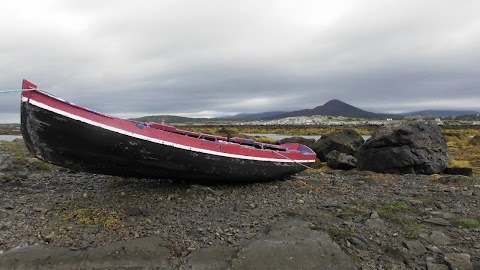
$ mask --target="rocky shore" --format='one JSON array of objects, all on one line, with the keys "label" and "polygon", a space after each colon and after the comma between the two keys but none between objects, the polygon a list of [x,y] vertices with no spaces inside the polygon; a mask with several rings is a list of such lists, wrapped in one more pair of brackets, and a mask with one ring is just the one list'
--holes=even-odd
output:
[{"label": "rocky shore", "polygon": [[8,154],[7,149],[24,147],[20,141],[16,147],[0,147],[0,269],[281,269],[480,269],[480,177],[437,175],[394,175],[355,171],[329,171],[310,170],[281,181],[237,185],[176,182],[165,180],[131,179],[75,172],[55,167],[47,168],[31,165],[17,155]]}]

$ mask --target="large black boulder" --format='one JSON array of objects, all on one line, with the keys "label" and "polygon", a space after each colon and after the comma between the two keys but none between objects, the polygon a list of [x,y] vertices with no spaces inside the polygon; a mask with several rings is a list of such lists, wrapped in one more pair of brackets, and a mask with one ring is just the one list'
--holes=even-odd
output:
[{"label": "large black boulder", "polygon": [[324,135],[318,140],[313,144],[311,148],[316,152],[318,158],[323,162],[327,162],[327,155],[334,150],[349,155],[355,156],[357,148],[365,142],[362,136],[353,130],[347,129],[332,134]]},{"label": "large black boulder", "polygon": [[327,156],[327,166],[333,169],[345,170],[349,170],[355,168],[356,166],[356,158],[351,155],[349,155],[333,150]]},{"label": "large black boulder", "polygon": [[446,142],[443,137],[440,127],[429,122],[418,121],[416,122],[403,122],[382,127],[369,138],[364,144],[358,148],[356,156],[357,160],[357,168],[360,170],[365,170],[383,173],[404,174],[432,174],[444,171],[448,163],[448,151]]},{"label": "large black boulder", "polygon": [[293,143],[297,143],[305,145],[310,147],[311,146],[312,146],[315,141],[315,139],[308,139],[303,137],[299,137],[298,136],[294,137],[290,137],[282,139],[277,142],[278,144]]}]

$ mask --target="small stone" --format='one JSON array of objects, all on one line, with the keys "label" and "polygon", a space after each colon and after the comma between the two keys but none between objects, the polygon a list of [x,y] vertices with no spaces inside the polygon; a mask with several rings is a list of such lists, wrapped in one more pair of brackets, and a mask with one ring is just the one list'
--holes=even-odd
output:
[{"label": "small stone", "polygon": [[89,198],[89,196],[88,192],[84,192],[82,196],[82,197],[86,199],[87,198]]},{"label": "small stone", "polygon": [[53,231],[48,234],[44,236],[42,234],[42,240],[48,243],[50,243],[54,240],[53,239],[55,236],[56,235],[54,231]]},{"label": "small stone", "polygon": [[299,204],[304,204],[305,202],[305,201],[301,199],[299,200],[298,201]]},{"label": "small stone", "polygon": [[431,251],[437,253],[442,253],[442,250],[436,246],[427,246],[426,248]]},{"label": "small stone", "polygon": [[376,219],[380,218],[378,212],[374,211],[373,211],[371,214],[370,218],[372,219]]},{"label": "small stone", "polygon": [[169,201],[175,199],[179,197],[179,195],[175,194],[171,194],[167,196],[167,200]]},{"label": "small stone", "polygon": [[369,227],[369,228],[376,229],[380,229],[385,227],[385,224],[383,220],[379,218],[372,218],[365,221],[365,225]]},{"label": "small stone", "polygon": [[120,194],[121,197],[125,197],[126,195],[126,194],[123,190]]},{"label": "small stone", "polygon": [[254,209],[258,206],[256,204],[252,203],[250,203],[249,206],[251,209]]}]

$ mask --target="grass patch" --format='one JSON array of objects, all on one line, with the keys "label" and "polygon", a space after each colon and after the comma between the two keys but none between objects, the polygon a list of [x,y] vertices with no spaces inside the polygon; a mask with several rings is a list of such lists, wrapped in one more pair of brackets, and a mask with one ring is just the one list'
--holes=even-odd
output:
[{"label": "grass patch", "polygon": [[[353,129],[358,133],[362,135],[371,135],[375,129],[374,127],[370,128],[366,127],[330,127],[308,126],[303,126],[296,125],[292,126],[228,126],[228,131],[232,134],[257,133],[258,134],[286,134],[294,136],[311,135],[324,135],[333,133],[338,132],[345,129]],[[184,126],[178,127],[182,129],[209,134],[224,135],[226,134],[221,132],[227,129],[225,128],[221,128],[217,125],[194,125],[190,126]]]},{"label": "grass patch", "polygon": [[464,160],[460,160],[450,159],[448,163],[449,167],[452,168],[460,168],[471,167],[470,163],[468,161]]},{"label": "grass patch", "polygon": [[104,209],[92,208],[81,208],[83,209],[78,209],[72,212],[61,217],[61,220],[66,221],[75,220],[79,223],[87,225],[97,226],[101,226],[110,229],[118,229],[121,225],[120,219],[116,211],[108,211]]},{"label": "grass patch", "polygon": [[378,212],[380,217],[381,217],[390,221],[391,222],[399,224],[408,224],[409,222],[406,218],[402,216],[398,216],[397,213],[401,213],[406,212],[410,209],[406,203],[401,201],[393,201],[388,203],[387,203],[381,207],[381,208]]},{"label": "grass patch", "polygon": [[455,227],[462,228],[470,229],[471,228],[478,228],[480,227],[480,223],[477,219],[473,218],[462,218],[454,221],[453,224]]},{"label": "grass patch", "polygon": [[[457,165],[452,167],[471,167],[474,174],[480,174],[480,146],[470,144],[471,136],[480,135],[480,129],[466,128],[450,128],[443,130],[444,137],[447,142],[449,155],[452,161],[450,161]],[[465,166],[464,162],[468,162],[468,165]],[[450,167],[453,166],[449,163]]]},{"label": "grass patch", "polygon": [[383,207],[379,210],[382,212],[404,212],[408,210],[410,210],[409,209],[408,205],[404,202],[400,201],[392,201],[394,202],[390,202],[382,206]]}]

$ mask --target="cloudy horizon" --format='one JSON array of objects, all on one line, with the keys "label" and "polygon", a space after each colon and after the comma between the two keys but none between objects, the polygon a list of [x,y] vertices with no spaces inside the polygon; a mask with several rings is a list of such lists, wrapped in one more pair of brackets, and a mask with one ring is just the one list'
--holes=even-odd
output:
[{"label": "cloudy horizon", "polygon": [[[216,0],[198,1],[179,0],[145,1],[127,1],[19,0],[0,3],[0,28],[2,39],[0,46],[0,89],[18,89],[24,77],[54,95],[101,112],[123,117],[159,114],[169,114],[194,117],[210,117],[271,111],[291,111],[319,106],[332,99],[337,99],[367,111],[382,113],[395,113],[433,109],[466,110],[480,111],[480,51],[477,47],[480,42],[480,2],[472,0],[458,1],[445,0],[439,1],[348,0],[338,1],[247,1],[233,2]],[[0,94],[0,122],[19,122],[19,93]]]}]

